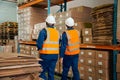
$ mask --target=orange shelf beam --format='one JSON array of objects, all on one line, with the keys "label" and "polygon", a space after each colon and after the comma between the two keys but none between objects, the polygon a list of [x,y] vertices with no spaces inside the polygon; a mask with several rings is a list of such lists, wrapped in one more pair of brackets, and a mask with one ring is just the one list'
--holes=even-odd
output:
[{"label": "orange shelf beam", "polygon": [[[100,45],[88,44],[80,44],[80,48],[84,48],[93,49],[97,49],[110,50],[120,50],[120,46],[115,46],[113,45],[109,46],[111,45],[108,46],[104,45]],[[35,45],[36,45],[36,41],[19,41],[20,44]]]},{"label": "orange shelf beam", "polygon": [[19,9],[23,9],[23,8],[31,6],[44,1],[45,0],[35,0],[33,1],[32,1],[28,3],[24,4],[19,7]]},{"label": "orange shelf beam", "polygon": [[102,49],[106,50],[104,49],[111,50],[115,50],[116,48],[116,46],[110,46],[100,45],[88,44],[80,44],[80,48],[84,48],[95,49]]},{"label": "orange shelf beam", "polygon": [[31,45],[36,45],[36,42],[34,41],[19,41],[20,44],[24,44]]}]

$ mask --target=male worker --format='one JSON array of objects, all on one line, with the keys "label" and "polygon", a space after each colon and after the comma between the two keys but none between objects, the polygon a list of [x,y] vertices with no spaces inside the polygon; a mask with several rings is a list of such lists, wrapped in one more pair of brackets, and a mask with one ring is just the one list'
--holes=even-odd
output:
[{"label": "male worker", "polygon": [[62,79],[60,80],[67,80],[67,77],[70,66],[72,67],[73,75],[73,80],[80,80],[78,68],[78,60],[80,51],[79,47],[80,49],[79,42],[80,44],[79,36],[80,36],[78,31],[73,28],[74,24],[74,21],[71,17],[67,19],[66,20],[65,22],[67,29],[62,35],[61,45],[60,50],[60,58],[61,56],[60,60],[62,64],[63,62],[63,66]]},{"label": "male worker", "polygon": [[[44,61],[41,61],[40,63],[42,66],[43,70],[41,74],[40,73],[40,77],[44,79],[45,80],[50,80],[54,80],[54,71],[58,57],[59,49],[59,34],[57,30],[55,28],[54,30],[54,25],[56,22],[55,23],[55,18],[53,16],[49,15],[46,19],[46,22],[47,28],[42,29],[39,34],[39,36],[37,42],[37,46],[40,54],[40,58]],[[48,79],[47,79],[46,74],[47,71],[48,73]]]}]

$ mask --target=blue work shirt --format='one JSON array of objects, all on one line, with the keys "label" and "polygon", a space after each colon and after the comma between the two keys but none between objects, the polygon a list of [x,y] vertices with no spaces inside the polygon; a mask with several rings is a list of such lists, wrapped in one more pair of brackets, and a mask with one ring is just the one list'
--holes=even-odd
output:
[{"label": "blue work shirt", "polygon": [[[66,48],[67,44],[68,46],[68,41],[67,37],[66,32],[63,32],[61,41],[60,52],[60,57],[64,57],[65,52]],[[71,27],[68,27],[67,30],[73,30],[75,28]]]},{"label": "blue work shirt", "polygon": [[[47,32],[45,28],[41,30],[38,37],[37,42],[37,46],[38,50],[42,50],[42,44],[43,46],[45,39],[46,41],[47,36]],[[58,54],[40,54],[40,58],[45,59],[58,59]],[[52,28],[54,27],[50,27],[48,28]]]}]

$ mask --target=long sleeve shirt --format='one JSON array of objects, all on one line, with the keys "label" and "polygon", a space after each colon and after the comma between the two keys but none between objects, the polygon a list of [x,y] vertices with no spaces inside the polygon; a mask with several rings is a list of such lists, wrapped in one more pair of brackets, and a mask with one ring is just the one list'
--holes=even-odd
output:
[{"label": "long sleeve shirt", "polygon": [[[68,46],[68,41],[66,32],[63,32],[61,41],[60,52],[60,57],[64,57],[65,52],[66,48],[67,44]],[[73,30],[75,28],[70,27],[66,30]]]},{"label": "long sleeve shirt", "polygon": [[[41,50],[45,40],[46,40],[47,36],[47,32],[46,29],[42,29],[39,34],[37,41],[37,46],[38,50]],[[45,59],[57,59],[58,58],[58,54],[40,54],[40,58]],[[51,28],[52,28],[52,27],[51,26]]]}]

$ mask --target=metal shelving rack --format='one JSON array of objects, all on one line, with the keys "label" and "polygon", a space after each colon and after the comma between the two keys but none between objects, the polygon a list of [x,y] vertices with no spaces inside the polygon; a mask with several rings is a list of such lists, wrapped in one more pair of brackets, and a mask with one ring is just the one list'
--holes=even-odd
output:
[{"label": "metal shelving rack", "polygon": [[[114,0],[114,15],[113,30],[113,45],[111,46],[105,46],[90,44],[80,44],[80,48],[96,49],[107,50],[112,50],[113,52],[113,65],[114,63],[113,68],[113,80],[117,80],[116,68],[116,64],[117,60],[116,62],[118,51],[120,50],[120,46],[117,46],[116,29],[117,31],[117,8],[118,0]],[[58,11],[62,12],[64,7],[64,11],[68,10],[67,9],[67,1],[72,1],[70,0],[61,0],[60,2],[56,3],[52,3],[52,1],[51,0],[47,0],[46,4],[47,3],[48,4],[43,6],[44,8],[47,7],[48,9],[48,14],[50,14],[50,6],[57,5],[61,4],[60,5],[60,10]],[[28,3],[18,7],[20,8],[18,9],[22,9],[29,6],[35,5],[39,3],[45,2],[45,0],[35,0],[33,1]],[[21,44],[36,45],[36,42],[34,41],[19,41],[20,45]],[[64,4],[65,5],[62,4],[63,2]]]}]

